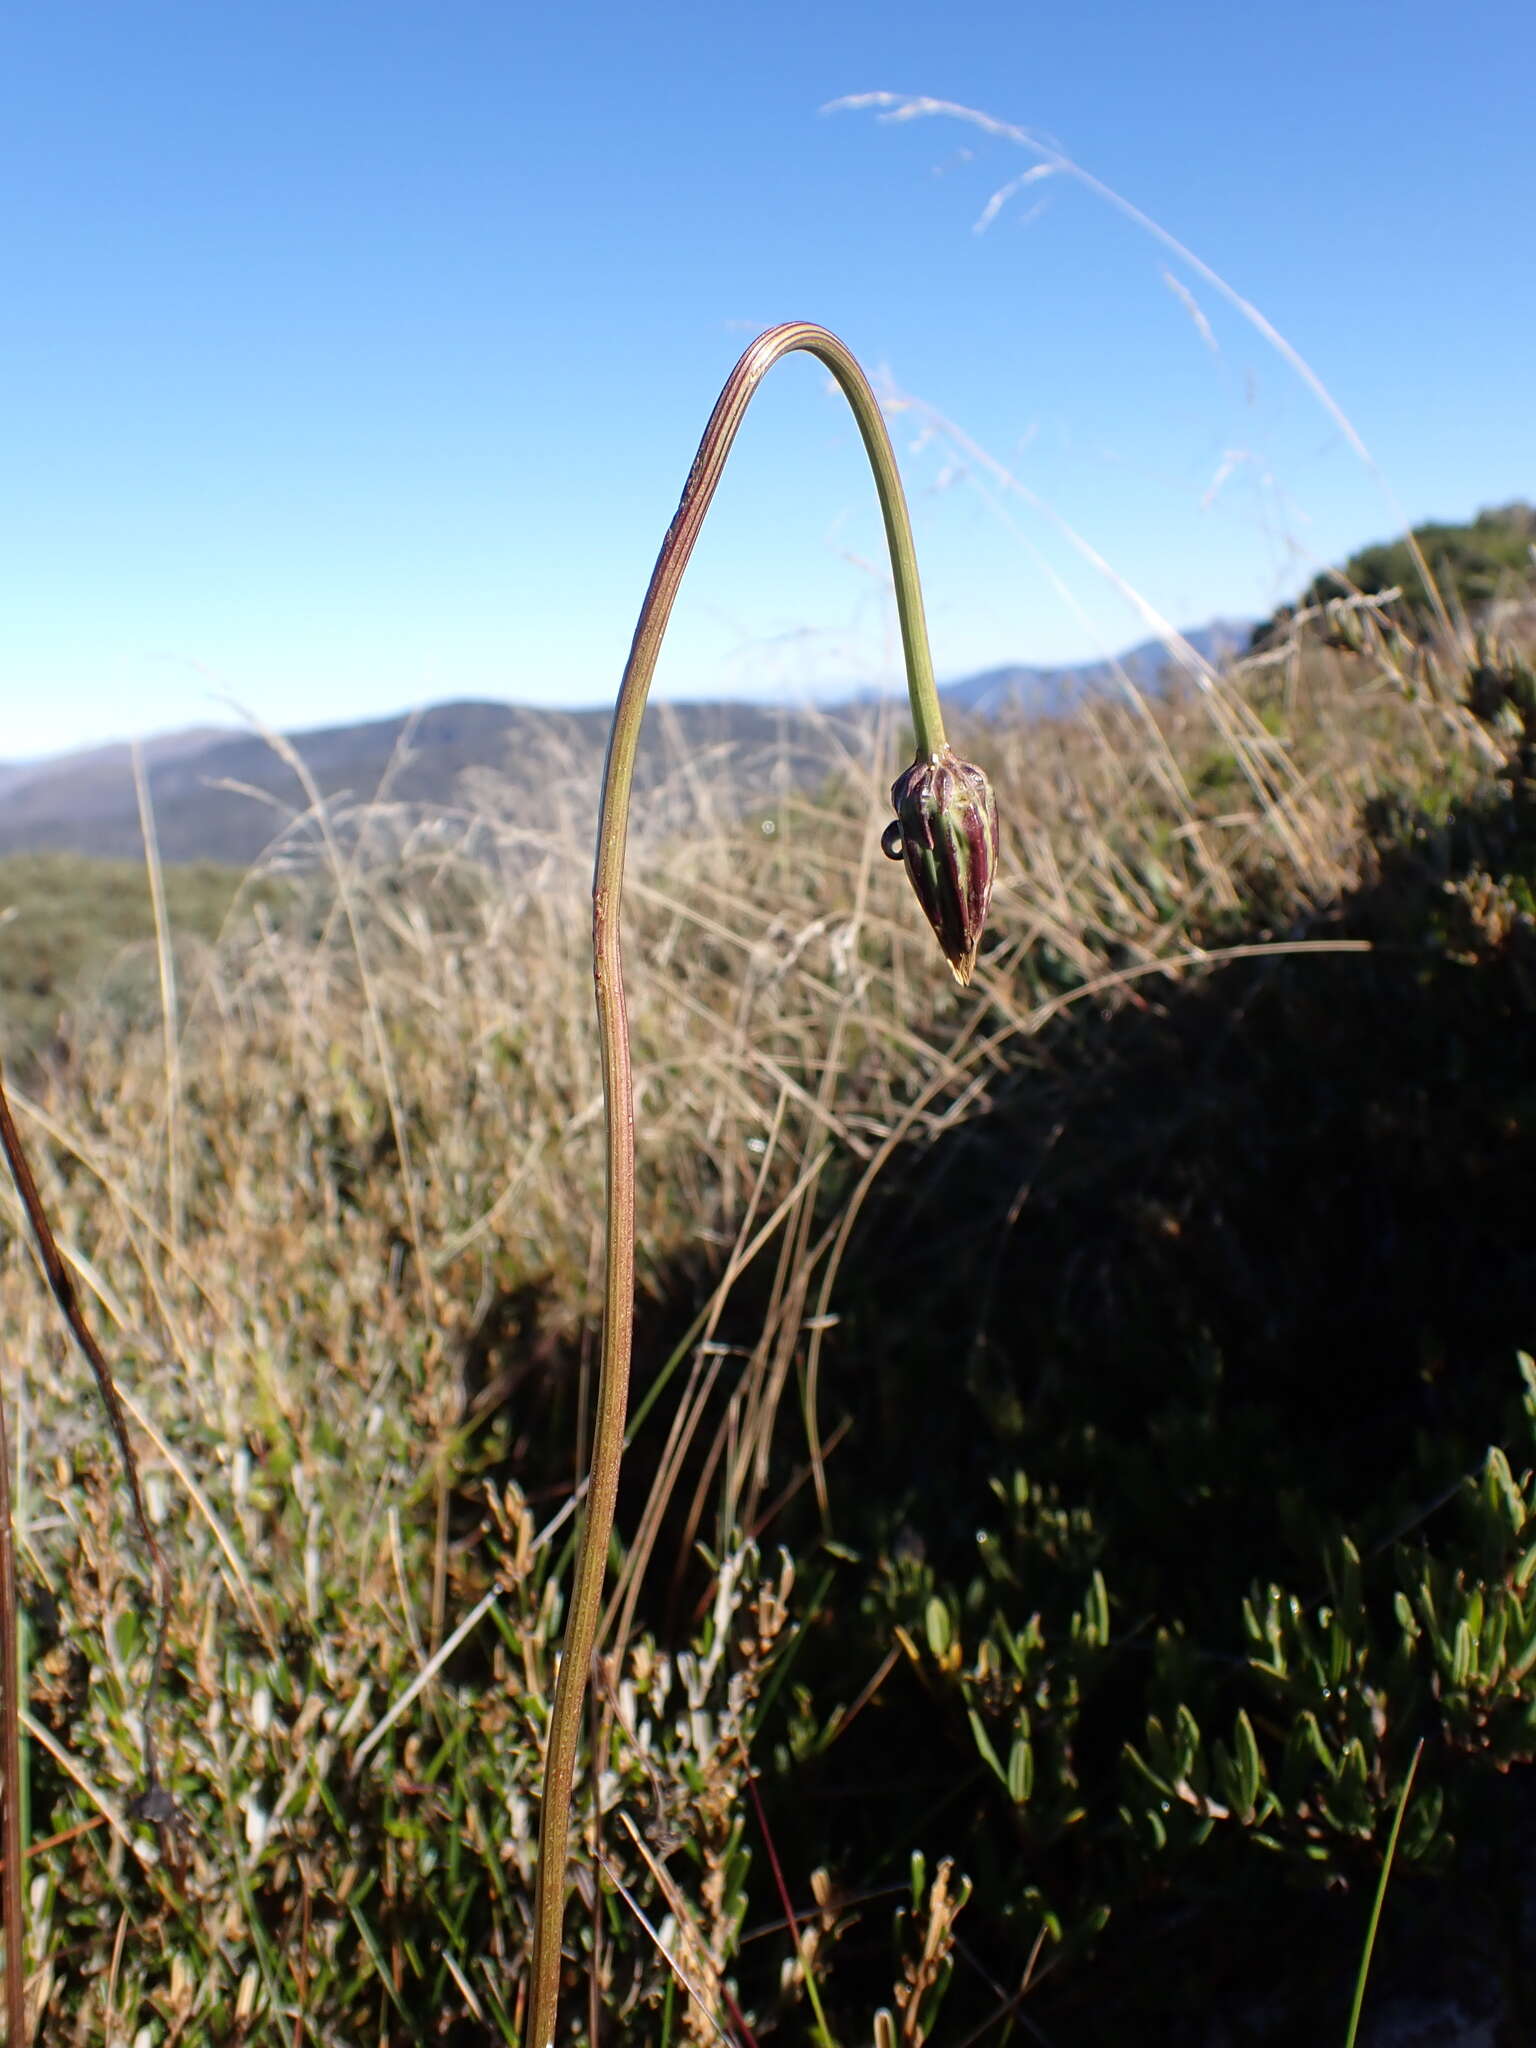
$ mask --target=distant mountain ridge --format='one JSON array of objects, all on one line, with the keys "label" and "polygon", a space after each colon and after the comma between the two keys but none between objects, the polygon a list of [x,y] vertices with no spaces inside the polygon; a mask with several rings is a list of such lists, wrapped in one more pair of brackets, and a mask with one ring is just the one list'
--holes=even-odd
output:
[{"label": "distant mountain ridge", "polygon": [[[987,717],[1012,713],[1036,716],[1058,716],[1089,696],[1114,689],[1123,673],[1139,691],[1157,690],[1172,661],[1162,641],[1150,638],[1111,660],[1062,667],[1008,666],[986,671],[944,688],[944,702]],[[1217,667],[1247,647],[1253,627],[1250,620],[1217,619],[1201,627],[1187,629],[1180,636],[1202,659]]]},{"label": "distant mountain ridge", "polygon": [[[503,777],[524,811],[544,783],[581,781],[594,794],[611,715],[607,710],[574,712],[469,701],[437,705],[418,713],[297,733],[286,738],[327,804],[369,803],[380,797],[423,811],[443,810],[460,801],[462,780],[476,770]],[[285,827],[310,809],[310,799],[291,763],[262,734],[224,730],[202,744],[146,749],[146,771],[160,855],[168,863],[207,859],[246,865],[262,854]],[[119,858],[142,856],[142,830],[128,747],[64,757],[9,779],[0,765],[0,854],[48,849]],[[788,748],[803,776],[810,719],[743,704],[670,705],[643,747],[640,781],[655,777],[662,748]]]},{"label": "distant mountain ridge", "polygon": [[[65,771],[81,786],[98,775],[108,787],[119,783],[124,775],[131,777],[132,741],[120,741],[15,763],[0,763],[0,803],[32,782],[54,777]],[[141,758],[147,768],[168,760],[196,753],[229,734],[229,727],[196,727],[150,737],[140,741]]]},{"label": "distant mountain ridge", "polygon": [[[609,708],[571,711],[470,701],[436,705],[420,713],[306,731],[287,736],[322,795],[331,803],[368,802],[383,789],[395,802],[428,810],[453,806],[470,771],[498,773],[521,803],[551,777],[583,779],[593,792],[611,718]],[[247,865],[259,856],[289,821],[309,808],[294,768],[260,734],[226,728],[198,728],[147,739],[141,749],[162,860],[179,863],[208,859]],[[122,858],[139,858],[144,847],[128,742],[31,762],[0,763],[0,854],[48,849]],[[745,701],[666,704],[658,734],[644,742],[642,776],[659,775],[658,743],[773,755],[776,773],[805,786],[825,772],[825,756],[815,739],[825,717],[863,723],[879,700],[854,698],[825,712],[787,711]],[[1114,664],[1099,662],[1071,667],[1007,667],[963,679],[942,690],[946,705],[980,716],[1054,715],[1115,682]],[[1248,625],[1219,621],[1184,635],[1208,659],[1219,660],[1247,641]],[[1139,688],[1157,688],[1169,660],[1160,642],[1147,642],[1119,658]]]}]

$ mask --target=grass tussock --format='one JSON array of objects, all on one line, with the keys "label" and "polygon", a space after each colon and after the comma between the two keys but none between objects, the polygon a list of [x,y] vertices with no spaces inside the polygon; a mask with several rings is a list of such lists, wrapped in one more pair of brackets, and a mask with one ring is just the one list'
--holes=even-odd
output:
[{"label": "grass tussock", "polygon": [[[1528,1427],[1515,1363],[1531,1265],[1511,1227],[1476,1268],[1476,1233],[1528,1159],[1532,897],[1530,676],[1513,654],[1411,644],[1367,609],[1301,634],[1215,685],[1094,703],[1071,721],[966,736],[997,785],[1004,860],[974,991],[952,990],[878,845],[900,736],[828,724],[820,789],[756,762],[749,796],[724,804],[707,761],[656,767],[633,883],[629,958],[641,1144],[639,1364],[602,1678],[584,1758],[566,2040],[946,2042],[1146,2037],[1188,2015],[1188,1959],[1218,1932],[1237,1962],[1205,1973],[1206,2025],[1237,2014],[1252,2040],[1312,2039],[1358,1930],[1415,1740],[1427,1738],[1394,1883],[1497,1885],[1502,1842],[1485,1787],[1536,1752]],[[212,948],[181,966],[171,1061],[163,1016],[141,1003],[89,1005],[16,1099],[54,1223],[118,1373],[179,1592],[156,1735],[175,1820],[143,1811],[139,1720],[153,1618],[90,1380],[59,1332],[8,1202],[0,1314],[17,1424],[28,1690],[30,2006],[46,2043],[516,2041],[527,1956],[536,1792],[587,1409],[602,1218],[600,1084],[588,982],[586,797],[550,776],[537,819],[484,779],[449,823],[376,804],[292,839],[279,881],[251,877]],[[1430,1317],[1381,1322],[1372,1299],[1452,1240],[1410,1235],[1450,1184],[1471,1218]],[[1271,1934],[1265,1999],[1248,1976],[1258,1922]],[[1457,1865],[1470,1816],[1488,1864]]]}]

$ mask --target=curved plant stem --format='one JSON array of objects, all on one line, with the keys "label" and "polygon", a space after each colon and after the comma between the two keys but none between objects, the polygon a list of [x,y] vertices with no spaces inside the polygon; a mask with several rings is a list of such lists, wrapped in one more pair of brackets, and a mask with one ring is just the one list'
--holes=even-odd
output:
[{"label": "curved plant stem", "polygon": [[3,1712],[0,1716],[0,1785],[3,1789],[3,1813],[0,1817],[0,1840],[5,1862],[0,1883],[0,1918],[4,1928],[4,2005],[7,2043],[26,2043],[24,1843],[23,1816],[25,1796],[20,1735],[21,1695],[21,1658],[8,1434],[5,1426],[4,1400],[0,1397],[0,1687],[3,1691]]},{"label": "curved plant stem", "polygon": [[1424,1747],[1424,1740],[1421,1736],[1412,1754],[1395,1811],[1374,1896],[1361,1958],[1356,1977],[1344,2048],[1355,2048],[1366,1988],[1385,1897],[1403,1821]]},{"label": "curved plant stem", "polygon": [[852,354],[832,333],[809,323],[788,323],[765,332],[743,354],[717,400],[653,571],[617,699],[606,759],[593,892],[594,973],[607,1113],[607,1231],[602,1348],[589,1491],[550,1726],[544,1773],[529,2009],[524,2048],[553,2048],[557,2010],[572,1780],[583,1703],[598,1624],[623,1441],[632,1338],[634,1266],[634,1162],[633,1093],[620,938],[620,916],[633,770],[647,694],[678,588],[750,399],[768,369],[789,352],[808,351],[830,370],[850,404],[874,474],[891,559],[918,754],[931,759],[945,747],[908,514],[891,443],[875,396]]},{"label": "curved plant stem", "polygon": [[5,1160],[32,1233],[42,1271],[65,1322],[90,1367],[119,1456],[134,1526],[152,1569],[157,1595],[157,1616],[153,1657],[140,1709],[142,1766],[146,1789],[140,1796],[140,1811],[158,1825],[169,1819],[174,1807],[161,1784],[153,1732],[153,1709],[165,1673],[174,1588],[169,1564],[153,1532],[146,1509],[137,1460],[113,1372],[82,1311],[73,1280],[54,1235],[12,1113],[0,1063],[0,1156]]}]

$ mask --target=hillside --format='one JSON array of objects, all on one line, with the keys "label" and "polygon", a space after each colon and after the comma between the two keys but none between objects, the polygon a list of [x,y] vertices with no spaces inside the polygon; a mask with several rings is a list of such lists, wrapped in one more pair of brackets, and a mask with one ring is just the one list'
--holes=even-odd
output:
[{"label": "hillside", "polygon": [[1281,642],[1299,613],[1315,610],[1344,595],[1384,600],[1388,616],[1415,636],[1434,635],[1452,621],[1463,629],[1479,630],[1508,623],[1513,614],[1528,610],[1536,580],[1536,507],[1522,500],[1482,509],[1469,522],[1424,521],[1404,534],[1360,548],[1342,564],[1328,568],[1315,577],[1298,599],[1252,629],[1255,647]]},{"label": "hillside", "polygon": [[[1110,660],[1060,667],[1012,665],[986,671],[948,686],[943,693],[946,702],[980,716],[1057,716],[1067,712],[1086,697],[1113,692],[1125,677],[1139,690],[1154,693],[1162,687],[1171,663],[1162,641],[1150,638]],[[1246,647],[1253,629],[1250,621],[1220,619],[1202,627],[1190,628],[1181,635],[1198,656],[1218,668]]]},{"label": "hillside", "polygon": [[[323,797],[334,803],[369,802],[384,790],[394,802],[429,810],[457,805],[468,774],[503,776],[512,802],[525,803],[539,777],[551,774],[594,789],[610,720],[609,708],[566,711],[485,702],[450,702],[413,714],[289,734]],[[247,866],[310,806],[294,768],[260,735],[211,728],[146,741],[144,756],[161,856],[166,863],[208,861]],[[143,836],[128,746],[97,748],[47,761],[0,765],[0,852],[67,851],[109,858],[140,857]],[[865,727],[877,700],[868,698],[810,713],[745,702],[676,703],[650,724],[641,776],[657,777],[669,755],[727,747],[743,774],[771,756],[781,779],[809,787],[825,772],[825,724]],[[944,691],[946,702],[978,715],[1051,714],[1115,682],[1112,663],[1057,668],[1012,667],[961,680]],[[1156,689],[1167,661],[1160,643],[1148,642],[1122,656],[1123,668],[1140,688]],[[1222,623],[1190,632],[1190,641],[1213,660],[1238,647],[1246,629]]]},{"label": "hillside", "polygon": [[[477,702],[439,704],[419,714],[301,732],[290,740],[330,807],[372,802],[383,795],[400,804],[435,811],[458,803],[466,774],[501,774],[524,803],[541,777],[557,773],[594,787],[610,720],[606,712],[565,712]],[[164,751],[147,768],[160,854],[167,863],[209,860],[243,867],[312,808],[299,776],[284,754],[259,735],[239,733]],[[142,854],[142,832],[127,748],[42,765],[0,789],[0,853],[51,849],[119,859]],[[785,748],[797,772],[805,773],[808,721],[748,705],[709,704],[673,706],[650,750],[652,774],[669,739],[691,751],[726,745],[743,749]]]}]

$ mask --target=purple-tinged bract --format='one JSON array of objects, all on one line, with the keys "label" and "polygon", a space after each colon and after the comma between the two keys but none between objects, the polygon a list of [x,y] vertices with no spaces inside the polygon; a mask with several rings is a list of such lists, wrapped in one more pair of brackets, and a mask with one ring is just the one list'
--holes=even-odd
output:
[{"label": "purple-tinged bract", "polygon": [[889,854],[903,859],[911,882],[958,984],[969,984],[987,917],[997,861],[998,833],[995,801],[989,780],[980,768],[961,761],[947,745],[932,757],[920,757],[893,783],[892,800],[897,818],[882,842]]}]

